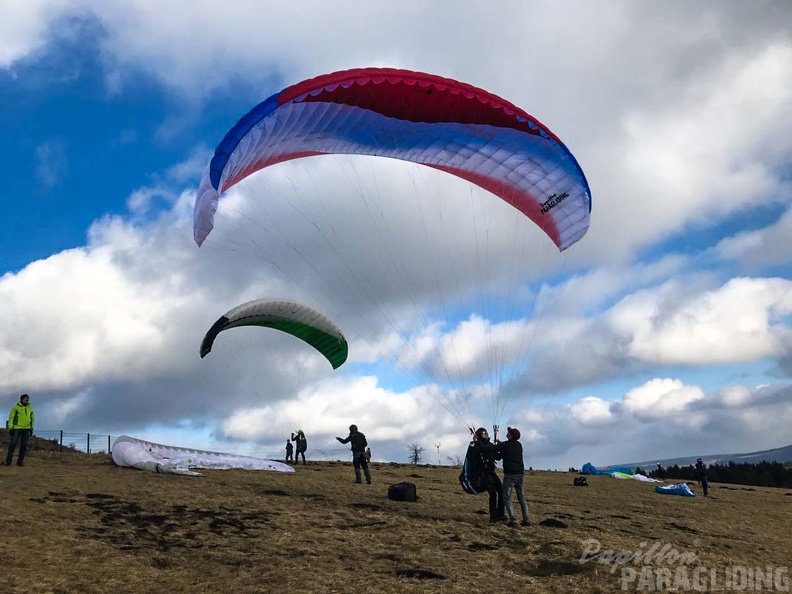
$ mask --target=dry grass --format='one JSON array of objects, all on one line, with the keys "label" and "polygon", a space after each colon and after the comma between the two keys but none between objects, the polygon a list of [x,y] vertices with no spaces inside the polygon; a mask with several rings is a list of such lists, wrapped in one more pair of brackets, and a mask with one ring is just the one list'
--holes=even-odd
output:
[{"label": "dry grass", "polygon": [[[373,464],[374,485],[354,485],[350,463],[322,462],[300,465],[294,475],[244,471],[207,471],[199,478],[155,474],[113,466],[108,456],[35,451],[24,467],[0,467],[2,534],[0,549],[0,581],[11,593],[134,593],[375,592],[465,592],[482,589],[488,592],[612,592],[619,589],[618,572],[611,574],[608,566],[579,562],[584,538],[597,538],[606,549],[636,551],[642,542],[669,543],[681,552],[694,552],[705,567],[787,565],[791,557],[789,530],[792,523],[792,499],[785,490],[714,485],[709,499],[655,495],[651,485],[590,476],[588,488],[572,487],[572,474],[530,471],[525,479],[533,526],[516,530],[488,524],[486,496],[464,495],[457,483],[458,468]],[[386,498],[387,485],[404,480],[418,484],[418,503],[393,502]]]}]

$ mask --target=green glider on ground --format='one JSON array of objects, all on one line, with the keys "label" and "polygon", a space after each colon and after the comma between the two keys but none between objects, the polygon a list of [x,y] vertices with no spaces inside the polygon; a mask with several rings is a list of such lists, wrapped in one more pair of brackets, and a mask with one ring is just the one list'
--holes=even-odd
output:
[{"label": "green glider on ground", "polygon": [[222,316],[216,321],[203,338],[200,349],[200,355],[203,359],[212,349],[213,343],[220,332],[241,326],[257,326],[276,329],[299,338],[319,351],[330,363],[335,370],[346,361],[348,354],[348,344],[340,329],[328,318],[311,307],[295,301],[276,299],[257,299],[237,306]]}]

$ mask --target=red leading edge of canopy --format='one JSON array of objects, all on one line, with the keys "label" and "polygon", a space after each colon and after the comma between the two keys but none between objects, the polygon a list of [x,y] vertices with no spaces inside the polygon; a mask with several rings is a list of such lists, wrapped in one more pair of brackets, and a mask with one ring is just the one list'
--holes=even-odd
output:
[{"label": "red leading edge of canopy", "polygon": [[[278,97],[278,104],[283,105],[292,101],[305,102],[326,102],[344,104],[374,111],[386,116],[408,121],[429,123],[448,122],[487,125],[510,128],[534,135],[542,135],[540,130],[560,144],[564,144],[547,127],[518,107],[502,98],[477,87],[448,78],[405,70],[386,68],[360,68],[323,75],[298,83],[283,90]],[[394,86],[386,93],[381,92],[380,85],[386,82]]]}]

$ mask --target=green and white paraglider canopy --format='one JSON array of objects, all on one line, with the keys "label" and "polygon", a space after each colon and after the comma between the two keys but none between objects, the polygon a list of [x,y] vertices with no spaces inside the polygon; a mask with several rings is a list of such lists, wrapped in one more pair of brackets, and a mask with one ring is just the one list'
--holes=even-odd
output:
[{"label": "green and white paraglider canopy", "polygon": [[203,359],[212,349],[215,340],[220,332],[234,328],[248,326],[257,326],[276,329],[299,338],[320,352],[330,363],[335,370],[346,361],[348,354],[348,344],[340,329],[327,317],[309,306],[292,300],[274,299],[257,299],[242,304],[232,309],[217,320],[203,338],[200,349],[200,355]]}]

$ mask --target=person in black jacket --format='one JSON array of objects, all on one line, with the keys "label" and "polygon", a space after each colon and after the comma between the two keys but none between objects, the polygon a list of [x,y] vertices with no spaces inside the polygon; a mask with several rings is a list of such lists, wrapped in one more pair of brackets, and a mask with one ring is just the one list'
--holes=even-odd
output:
[{"label": "person in black jacket", "polygon": [[703,490],[704,496],[708,496],[708,473],[706,464],[703,462],[702,458],[698,458],[694,468],[697,480],[699,481],[701,485]]},{"label": "person in black jacket", "polygon": [[293,446],[290,440],[286,439],[286,456],[285,461],[288,461],[287,462],[291,460],[293,461]]},{"label": "person in black jacket", "polygon": [[469,446],[466,457],[471,462],[471,466],[482,469],[483,476],[482,485],[489,494],[489,509],[490,523],[495,523],[505,520],[504,501],[502,495],[504,490],[496,471],[495,457],[497,450],[497,446],[491,443],[486,428],[477,429]]},{"label": "person in black jacket", "polygon": [[526,526],[530,524],[529,520],[527,503],[525,499],[523,488],[524,480],[524,472],[523,449],[519,440],[521,435],[519,429],[508,427],[507,432],[507,441],[498,444],[495,458],[503,461],[504,476],[503,485],[503,497],[509,518],[509,528],[517,528],[515,512],[511,500],[512,489],[516,492],[518,501],[520,505],[522,514],[522,525]]},{"label": "person in black jacket", "polygon": [[353,457],[353,465],[355,473],[355,484],[361,484],[361,467],[365,475],[367,484],[371,484],[371,478],[365,454],[366,449],[368,444],[365,435],[359,431],[355,424],[349,426],[349,434],[347,438],[335,437],[342,444],[351,443],[351,449]]},{"label": "person in black jacket", "polygon": [[305,453],[307,450],[307,439],[303,431],[299,429],[296,434],[292,433],[291,440],[296,442],[296,447],[295,464],[299,464],[299,460],[301,455],[302,455],[303,464],[306,465]]}]

